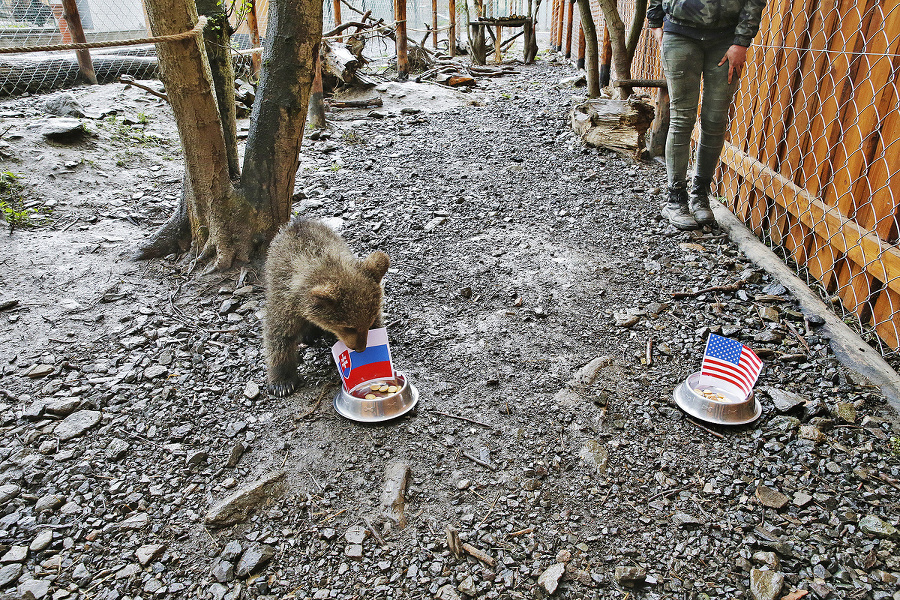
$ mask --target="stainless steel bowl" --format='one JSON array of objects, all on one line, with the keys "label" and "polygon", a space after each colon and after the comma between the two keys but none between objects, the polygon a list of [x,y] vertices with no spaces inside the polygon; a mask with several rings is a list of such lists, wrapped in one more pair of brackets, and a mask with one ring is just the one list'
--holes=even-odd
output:
[{"label": "stainless steel bowl", "polygon": [[389,379],[378,379],[365,382],[356,386],[349,392],[342,388],[334,398],[334,409],[343,417],[360,422],[379,422],[389,420],[403,415],[410,411],[417,403],[419,394],[416,388],[411,384],[403,373],[397,372],[396,379],[403,384],[399,390],[392,394],[381,398],[368,399],[357,397],[353,393],[359,390],[367,389],[374,383],[389,383]]},{"label": "stainless steel bowl", "polygon": [[673,394],[676,404],[687,414],[703,421],[723,425],[738,425],[750,423],[755,420],[761,415],[762,407],[752,391],[745,400],[728,391],[708,387],[710,391],[720,393],[725,399],[721,400],[710,399],[698,393],[700,373],[696,372],[692,374],[683,382],[677,386]]}]

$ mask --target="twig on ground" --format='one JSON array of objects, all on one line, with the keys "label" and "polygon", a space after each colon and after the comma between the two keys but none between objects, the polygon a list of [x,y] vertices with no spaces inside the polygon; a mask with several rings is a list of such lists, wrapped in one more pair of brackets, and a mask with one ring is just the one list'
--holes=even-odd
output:
[{"label": "twig on ground", "polygon": [[492,471],[496,471],[497,467],[496,466],[486,462],[477,457],[466,452],[461,452],[462,455],[477,464],[487,468]]},{"label": "twig on ground", "polygon": [[784,323],[793,336],[794,335],[803,346],[806,350],[808,355],[812,355],[812,350],[806,341],[794,327],[785,319]]},{"label": "twig on ground", "polygon": [[717,432],[712,430],[705,426],[693,420],[694,419],[687,418],[686,420],[693,424],[697,427],[704,430],[709,433],[720,439],[724,439],[725,436]]},{"label": "twig on ground", "polygon": [[650,498],[647,502],[648,504],[653,501],[660,497],[667,496],[671,494],[678,493],[689,488],[686,486],[684,487],[678,488],[661,492],[657,494]]},{"label": "twig on ground", "polygon": [[386,542],[376,529],[367,518],[363,517],[362,519],[364,523],[373,536],[376,540],[380,546],[385,546]]},{"label": "twig on ground", "polygon": [[671,294],[673,298],[678,299],[696,297],[703,294],[711,292],[731,292],[738,291],[746,281],[742,279],[731,284],[720,286],[714,286],[691,292],[692,291],[674,292]]},{"label": "twig on ground", "polygon": [[168,102],[168,98],[166,94],[161,93],[153,89],[148,86],[138,83],[131,77],[127,75],[120,75],[119,79],[120,83],[132,85]]},{"label": "twig on ground", "polygon": [[308,410],[302,414],[293,416],[295,421],[299,421],[309,416],[315,412],[318,408],[322,400],[331,388],[327,386],[322,388],[322,389],[314,402],[313,406]]},{"label": "twig on ground", "polygon": [[482,426],[493,430],[493,426],[489,424],[462,416],[459,416],[444,412],[436,410],[432,410],[431,412],[452,418],[468,422]]}]

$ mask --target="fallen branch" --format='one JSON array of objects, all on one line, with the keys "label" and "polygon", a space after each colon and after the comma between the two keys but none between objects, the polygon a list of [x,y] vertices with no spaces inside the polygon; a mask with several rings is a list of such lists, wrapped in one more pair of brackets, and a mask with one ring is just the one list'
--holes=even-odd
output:
[{"label": "fallen branch", "polygon": [[689,418],[686,419],[686,420],[701,429],[713,435],[718,438],[723,439],[725,436]]},{"label": "fallen branch", "polygon": [[789,331],[794,335],[807,351],[807,355],[812,355],[812,351],[810,347],[804,338],[800,334],[789,322],[785,320],[784,322]]},{"label": "fallen branch", "polygon": [[125,75],[120,75],[119,81],[124,84],[128,84],[138,88],[146,91],[151,94],[168,102],[168,98],[166,94],[161,93],[153,89],[148,86],[138,83],[131,76]]},{"label": "fallen branch", "polygon": [[326,100],[326,102],[330,108],[357,108],[378,107],[383,106],[383,100],[379,97],[367,98],[369,99],[339,101],[331,100]]},{"label": "fallen branch", "polygon": [[448,417],[468,422],[482,426],[493,430],[493,426],[489,424],[465,417],[459,416],[444,412],[432,409],[431,413],[432,412]]},{"label": "fallen branch", "polygon": [[673,292],[671,297],[678,299],[696,297],[703,294],[713,292],[734,292],[740,289],[746,281],[742,279],[732,284],[708,287],[697,291],[691,292],[686,291],[680,292]]},{"label": "fallen branch", "polygon": [[488,469],[492,471],[496,471],[497,467],[496,466],[486,462],[477,457],[466,452],[462,452],[462,455],[470,460],[475,463]]},{"label": "fallen branch", "polygon": [[468,543],[463,543],[462,548],[465,552],[489,566],[493,567],[495,564],[494,558]]}]

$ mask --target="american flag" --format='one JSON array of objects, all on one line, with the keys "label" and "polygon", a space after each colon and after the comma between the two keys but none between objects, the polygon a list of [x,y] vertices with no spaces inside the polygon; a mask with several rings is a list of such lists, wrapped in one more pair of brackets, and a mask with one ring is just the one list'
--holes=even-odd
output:
[{"label": "american flag", "polygon": [[751,349],[737,341],[710,333],[704,354],[701,369],[701,384],[705,383],[713,385],[718,382],[722,382],[735,386],[742,391],[745,397],[749,396],[758,377],[763,363]]}]

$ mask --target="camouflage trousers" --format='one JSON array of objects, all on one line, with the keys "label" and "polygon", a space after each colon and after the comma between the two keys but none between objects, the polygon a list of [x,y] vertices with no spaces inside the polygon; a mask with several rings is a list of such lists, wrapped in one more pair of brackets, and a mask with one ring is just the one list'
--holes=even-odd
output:
[{"label": "camouflage trousers", "polygon": [[[665,152],[668,183],[670,187],[686,182],[690,153],[691,134],[697,119],[698,104],[700,108],[700,134],[695,159],[694,172],[698,179],[712,179],[719,160],[729,122],[729,110],[731,101],[738,84],[738,77],[732,77],[732,84],[728,83],[728,63],[718,66],[732,43],[732,36],[705,41],[670,32],[664,32],[661,55],[670,97],[670,122]],[[701,88],[702,79],[702,104],[700,104]]]}]

